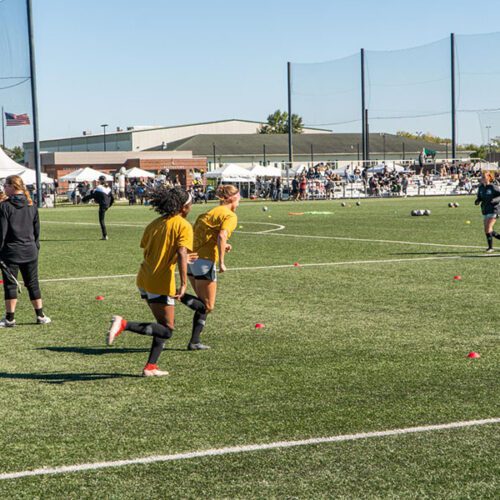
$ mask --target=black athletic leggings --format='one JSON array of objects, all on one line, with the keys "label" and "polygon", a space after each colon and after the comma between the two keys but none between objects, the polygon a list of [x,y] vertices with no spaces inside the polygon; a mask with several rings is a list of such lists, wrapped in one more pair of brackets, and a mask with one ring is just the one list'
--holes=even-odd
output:
[{"label": "black athletic leggings", "polygon": [[107,232],[105,222],[105,216],[107,209],[107,208],[100,207],[99,210],[99,221],[101,228],[103,238],[107,236]]},{"label": "black athletic leggings", "polygon": [[[41,292],[39,287],[38,272],[38,259],[25,263],[12,263],[5,260],[5,263],[14,277],[17,279],[18,273],[20,270],[24,283],[24,284],[28,291],[30,300],[36,300],[41,298]],[[17,286],[14,280],[2,270],[3,284],[5,299],[8,300],[17,298]]]}]

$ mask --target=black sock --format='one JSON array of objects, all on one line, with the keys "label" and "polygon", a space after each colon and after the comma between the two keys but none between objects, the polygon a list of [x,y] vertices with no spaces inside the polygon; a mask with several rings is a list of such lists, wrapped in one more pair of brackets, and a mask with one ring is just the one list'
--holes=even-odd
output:
[{"label": "black sock", "polygon": [[161,339],[168,339],[173,335],[173,330],[166,326],[164,326],[158,323],[145,323],[133,322],[127,321],[126,330],[143,335],[158,337]]},{"label": "black sock", "polygon": [[489,249],[493,248],[493,234],[491,233],[486,233],[487,243],[488,241],[488,247]]},{"label": "black sock", "polygon": [[203,329],[206,323],[207,313],[201,313],[196,311],[193,318],[192,337],[189,343],[196,344],[200,343],[200,336]]},{"label": "black sock", "polygon": [[13,321],[14,319],[15,313],[13,312],[6,312],[6,319],[9,321]]},{"label": "black sock", "polygon": [[44,317],[43,310],[43,308],[39,308],[41,309],[35,309],[35,314],[36,312],[37,317]]},{"label": "black sock", "polygon": [[206,312],[206,308],[204,303],[197,297],[189,294],[183,294],[185,295],[181,298],[181,302],[188,307],[194,311],[201,312],[199,313],[204,313]]},{"label": "black sock", "polygon": [[490,234],[493,234],[491,235],[497,239],[500,239],[500,234],[495,231],[494,231]]},{"label": "black sock", "polygon": [[149,356],[148,360],[148,364],[154,364],[156,365],[161,354],[163,350],[165,342],[165,340],[161,338],[155,336],[153,339]]}]

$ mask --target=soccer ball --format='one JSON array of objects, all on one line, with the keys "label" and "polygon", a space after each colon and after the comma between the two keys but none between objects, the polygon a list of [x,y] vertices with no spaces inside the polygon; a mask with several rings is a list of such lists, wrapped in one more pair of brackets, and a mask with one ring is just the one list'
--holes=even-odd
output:
[{"label": "soccer ball", "polygon": [[448,205],[449,208],[453,208],[454,206],[455,205],[451,202],[449,202]]},{"label": "soccer ball", "polygon": [[454,203],[454,207],[457,208],[459,207],[459,204],[458,203]]},{"label": "soccer ball", "polygon": [[356,203],[357,206],[360,206],[361,204],[358,200]]},{"label": "soccer ball", "polygon": [[266,212],[268,211],[268,207],[267,206],[263,206],[262,209],[265,213]]},{"label": "soccer ball", "polygon": [[431,215],[431,211],[427,209],[425,211],[424,209],[423,215],[425,216],[429,216]]},{"label": "soccer ball", "polygon": [[346,205],[345,201],[344,203],[343,201],[341,204],[342,207],[345,207]]},{"label": "soccer ball", "polygon": [[417,216],[417,210],[412,210],[411,212],[411,216]]}]

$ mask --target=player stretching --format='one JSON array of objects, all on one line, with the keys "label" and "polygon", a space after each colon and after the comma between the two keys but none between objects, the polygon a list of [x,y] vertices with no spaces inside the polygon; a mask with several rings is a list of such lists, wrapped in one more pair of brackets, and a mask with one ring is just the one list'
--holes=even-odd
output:
[{"label": "player stretching", "polygon": [[186,293],[180,301],[195,311],[193,321],[192,336],[188,346],[188,350],[200,350],[209,349],[209,346],[202,344],[200,340],[200,336],[205,324],[207,316],[214,308],[215,304],[217,287],[217,264],[221,273],[226,272],[225,259],[225,254],[231,251],[232,247],[227,241],[237,226],[237,218],[235,211],[239,204],[240,198],[239,190],[233,185],[220,186],[217,192],[217,196],[220,200],[219,206],[199,216],[194,226],[194,250],[198,256],[197,260],[188,265],[188,275],[197,298]]},{"label": "player stretching", "polygon": [[500,239],[500,234],[494,231],[493,229],[500,212],[500,188],[492,183],[493,181],[493,175],[489,172],[483,172],[477,194],[477,197],[474,204],[479,205],[480,203],[484,221],[484,228],[488,245],[487,252],[493,252],[493,237]]},{"label": "player stretching", "polygon": [[[158,370],[157,362],[164,346],[165,340],[172,336],[174,328],[174,311],[175,299],[181,299],[186,291],[188,255],[193,246],[193,230],[191,224],[185,219],[192,206],[191,196],[181,188],[170,189],[163,186],[152,191],[148,197],[152,206],[161,215],[146,227],[140,245],[144,250],[144,259],[139,270],[136,282],[142,299],[145,299],[157,322],[131,322],[119,316],[113,316],[107,338],[107,344],[112,345],[116,337],[125,330],[153,337],[151,349],[147,363],[143,371],[143,376],[166,376],[169,372]],[[176,290],[175,273],[176,264],[178,264],[180,279],[180,285]]]}]

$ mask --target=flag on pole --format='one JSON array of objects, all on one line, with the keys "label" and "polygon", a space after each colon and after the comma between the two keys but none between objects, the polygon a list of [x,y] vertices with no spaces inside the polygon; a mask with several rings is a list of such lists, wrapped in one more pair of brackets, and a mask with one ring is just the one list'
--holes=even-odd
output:
[{"label": "flag on pole", "polygon": [[18,115],[11,113],[5,112],[6,126],[30,125],[30,120],[28,114],[22,114]]}]

